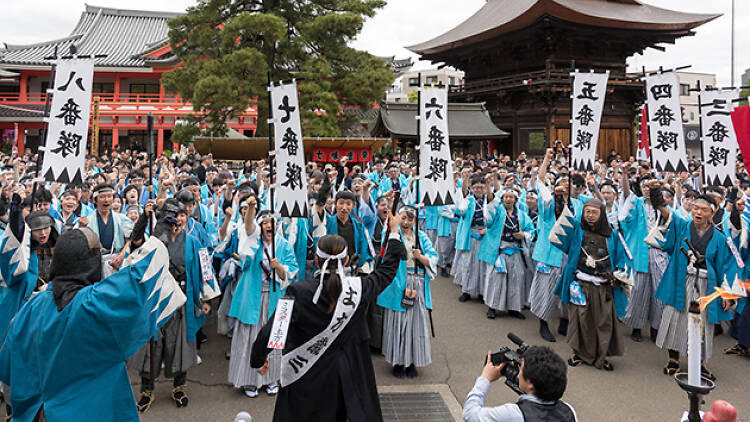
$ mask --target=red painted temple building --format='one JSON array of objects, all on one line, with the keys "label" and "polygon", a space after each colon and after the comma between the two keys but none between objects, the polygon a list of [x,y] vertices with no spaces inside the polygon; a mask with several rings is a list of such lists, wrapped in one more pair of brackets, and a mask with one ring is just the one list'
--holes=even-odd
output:
[{"label": "red painted temple building", "polygon": [[[36,150],[40,143],[43,115],[52,61],[44,59],[53,56],[56,47],[60,55],[67,55],[73,45],[79,55],[107,55],[95,61],[93,95],[100,97],[99,152],[115,147],[145,149],[147,140],[146,127],[146,115],[154,113],[157,153],[176,147],[170,144],[171,130],[180,118],[193,112],[192,105],[184,101],[177,95],[166,93],[161,83],[162,74],[180,65],[180,61],[171,52],[168,42],[168,20],[180,14],[174,13],[112,9],[87,5],[79,21],[68,37],[29,45],[6,45],[0,51],[0,131],[12,137],[21,152],[25,148]],[[243,114],[226,122],[229,127],[247,136],[253,136],[257,125],[257,110],[254,105],[250,105]]]}]

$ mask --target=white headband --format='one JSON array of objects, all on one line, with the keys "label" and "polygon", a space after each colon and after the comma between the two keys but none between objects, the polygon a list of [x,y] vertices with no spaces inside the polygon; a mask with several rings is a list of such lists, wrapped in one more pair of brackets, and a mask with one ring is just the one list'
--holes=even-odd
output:
[{"label": "white headband", "polygon": [[112,193],[113,195],[114,191],[112,188],[103,188],[93,193],[93,198],[95,198],[102,194]]},{"label": "white headband", "polygon": [[338,264],[337,273],[342,280],[345,277],[344,270],[341,260],[345,258],[348,252],[348,248],[345,247],[343,251],[337,255],[330,255],[320,250],[319,246],[316,250],[316,255],[320,258],[325,260],[323,264],[320,272],[319,285],[314,295],[313,299],[313,303],[317,304],[323,287],[324,278],[329,263],[331,259],[336,259]]}]

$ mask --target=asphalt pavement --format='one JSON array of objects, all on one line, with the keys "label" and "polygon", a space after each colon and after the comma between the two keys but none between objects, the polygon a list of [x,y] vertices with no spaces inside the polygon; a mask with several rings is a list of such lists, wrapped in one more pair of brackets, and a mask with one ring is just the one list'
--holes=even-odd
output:
[{"label": "asphalt pavement", "polygon": [[[465,304],[457,301],[461,290],[450,279],[438,278],[432,281],[433,314],[436,336],[432,341],[432,365],[419,370],[421,375],[414,379],[397,379],[391,375],[391,368],[381,355],[372,354],[379,389],[386,391],[415,391],[441,389],[461,405],[480,373],[486,352],[504,346],[513,346],[506,336],[509,331],[514,333],[533,345],[548,345],[567,360],[571,351],[561,336],[556,343],[546,343],[538,334],[538,320],[525,310],[526,321],[500,314],[494,321],[485,317],[487,308],[475,298]],[[649,340],[647,331],[641,344],[629,339],[630,330],[623,326],[625,336],[625,356],[610,359],[615,368],[613,372],[605,372],[586,365],[568,369],[568,388],[563,399],[573,405],[580,421],[679,421],[688,404],[687,396],[670,377],[663,374],[662,369],[667,360],[666,352],[658,348]],[[211,325],[204,328],[210,339],[203,345],[199,353],[204,362],[188,372],[189,407],[177,409],[170,398],[172,380],[158,379],[155,393],[156,401],[150,410],[141,416],[143,421],[176,421],[231,422],[239,411],[251,413],[254,422],[267,422],[272,420],[275,399],[262,392],[258,398],[250,399],[226,382],[228,363],[224,355],[230,346],[230,339],[216,335],[215,326]],[[748,399],[750,359],[724,355],[721,351],[735,343],[728,335],[715,338],[714,355],[708,365],[717,377],[717,387],[706,399],[705,409],[715,400],[724,399],[733,404],[745,420],[750,420],[750,403]],[[492,385],[485,405],[494,406],[518,400],[515,393],[499,381]],[[131,372],[134,391],[138,391],[138,376]]]}]

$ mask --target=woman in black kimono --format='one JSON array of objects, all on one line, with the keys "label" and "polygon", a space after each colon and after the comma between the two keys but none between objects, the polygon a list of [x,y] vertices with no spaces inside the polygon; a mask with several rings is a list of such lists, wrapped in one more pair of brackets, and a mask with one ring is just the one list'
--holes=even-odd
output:
[{"label": "woman in black kimono", "polygon": [[[282,371],[282,386],[277,399],[273,421],[347,421],[382,421],[382,417],[369,347],[369,337],[366,315],[367,304],[372,302],[394,279],[401,257],[406,255],[398,233],[400,222],[399,216],[390,215],[389,226],[390,233],[385,254],[380,264],[373,273],[361,279],[359,304],[353,314],[349,312],[348,323],[320,347],[314,349],[307,345],[308,341],[336,330],[336,323],[332,320],[342,306],[348,304],[346,293],[352,291],[341,286],[349,286],[349,279],[342,281],[339,264],[347,265],[346,241],[338,235],[326,235],[318,241],[316,256],[317,268],[323,268],[324,277],[308,280],[291,285],[286,294],[295,300],[283,355],[313,351],[314,356],[306,354],[310,364],[301,369],[305,374],[300,376],[295,367],[294,380],[285,383]],[[270,350],[267,346],[275,315],[263,327],[253,346],[250,365],[254,368],[263,368]],[[289,363],[285,359],[281,365]],[[339,295],[344,296],[340,302]]]}]

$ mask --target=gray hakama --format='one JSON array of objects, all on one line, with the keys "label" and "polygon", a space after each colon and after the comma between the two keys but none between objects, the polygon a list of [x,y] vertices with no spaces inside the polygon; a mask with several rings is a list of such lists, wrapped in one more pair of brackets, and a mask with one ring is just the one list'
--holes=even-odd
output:
[{"label": "gray hakama", "polygon": [[[687,311],[690,302],[706,295],[707,289],[707,276],[705,270],[701,270],[697,283],[699,291],[694,288],[695,282],[695,271],[689,270],[687,276],[687,280],[685,294],[685,311],[680,311],[670,305],[665,305],[659,328],[659,332],[656,341],[656,345],[663,349],[674,350],[687,357],[688,341],[688,326],[689,316]],[[702,356],[704,361],[708,361],[712,355],[714,331],[714,325],[708,322],[707,312],[701,312],[702,330]]]},{"label": "gray hakama", "polygon": [[622,341],[621,329],[616,316],[612,287],[607,283],[599,285],[589,282],[578,280],[586,300],[586,305],[582,306],[571,303],[569,307],[569,313],[570,319],[567,338],[567,343],[585,363],[601,369],[607,356],[620,356],[624,354],[624,347]]},{"label": "gray hakama", "polygon": [[[498,272],[494,266],[487,269],[483,298],[484,302],[489,308],[501,311],[522,311],[525,299],[525,285],[526,273],[521,250],[510,255],[502,254],[507,272]],[[518,245],[504,241],[500,245],[500,249],[516,247]]]},{"label": "gray hakama", "polygon": [[412,271],[407,271],[407,285],[416,290],[417,294],[414,305],[404,312],[394,311],[390,309],[384,309],[383,335],[383,344],[382,351],[387,362],[392,365],[397,365],[423,367],[431,364],[431,355],[430,332],[428,324],[424,287],[424,275],[421,271],[418,275]]},{"label": "gray hakama", "polygon": [[625,316],[622,320],[628,327],[636,329],[643,329],[647,327],[649,320],[651,328],[658,329],[664,308],[664,304],[653,296],[668,264],[668,257],[665,252],[657,248],[649,247],[649,274],[636,272],[634,279],[635,283],[631,292]]},{"label": "gray hakama", "polygon": [[446,268],[453,263],[455,254],[456,233],[458,222],[451,222],[451,232],[449,236],[438,236],[437,241],[438,263],[438,267],[442,268]]},{"label": "gray hakama", "polygon": [[258,388],[280,380],[281,370],[281,350],[276,349],[269,354],[269,368],[265,375],[261,376],[256,370],[250,366],[250,358],[253,344],[268,317],[269,293],[270,286],[264,284],[262,289],[259,318],[260,323],[256,325],[245,324],[236,319],[232,340],[228,376],[228,382],[238,388],[252,386]]},{"label": "gray hakama", "polygon": [[[159,329],[158,339],[155,345],[155,363],[156,373],[154,378],[158,377],[164,363],[164,373],[167,378],[173,378],[177,375],[186,373],[188,369],[195,365],[197,353],[194,340],[188,343],[185,314],[185,307],[183,306],[175,312],[171,318]],[[139,371],[142,378],[148,378],[150,373],[150,352],[149,343],[147,343],[127,361],[128,368],[135,369]]]},{"label": "gray hakama", "polygon": [[234,328],[236,319],[228,316],[229,314],[234,293],[238,283],[238,279],[236,277],[232,277],[225,287],[217,313],[217,333],[220,335],[232,335]]},{"label": "gray hakama", "polygon": [[[561,267],[549,266],[550,272],[545,272],[537,269],[534,274],[531,286],[529,299],[531,312],[541,320],[550,323],[557,313],[563,317],[567,317],[568,313],[567,306],[562,304],[560,297],[553,294],[553,292],[561,277],[562,272]],[[562,261],[562,268],[565,265],[566,257],[564,254]]]},{"label": "gray hakama", "polygon": [[437,245],[437,229],[425,229],[424,231],[427,236],[430,240],[432,245]]},{"label": "gray hakama", "polygon": [[[479,249],[482,239],[478,239],[472,236],[470,240],[470,250],[460,250],[456,251],[455,259],[450,274],[454,276],[454,283],[462,286],[462,292],[473,296],[477,296],[483,294],[486,271],[489,265],[479,260],[478,255]],[[480,229],[471,228],[472,233],[478,234]]]}]

